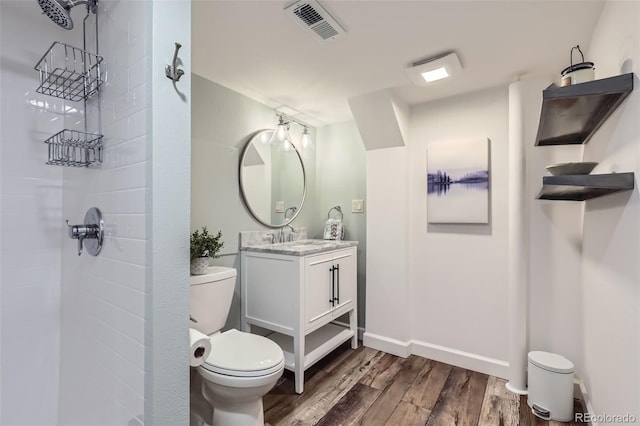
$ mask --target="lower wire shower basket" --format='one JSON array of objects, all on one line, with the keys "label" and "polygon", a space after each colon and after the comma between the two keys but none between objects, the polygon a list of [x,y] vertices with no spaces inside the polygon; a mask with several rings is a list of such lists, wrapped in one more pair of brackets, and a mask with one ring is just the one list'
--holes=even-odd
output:
[{"label": "lower wire shower basket", "polygon": [[45,142],[48,146],[48,160],[46,164],[53,165],[80,167],[88,167],[96,162],[102,162],[102,143],[103,135],[87,133],[75,130],[65,129],[45,140]]}]

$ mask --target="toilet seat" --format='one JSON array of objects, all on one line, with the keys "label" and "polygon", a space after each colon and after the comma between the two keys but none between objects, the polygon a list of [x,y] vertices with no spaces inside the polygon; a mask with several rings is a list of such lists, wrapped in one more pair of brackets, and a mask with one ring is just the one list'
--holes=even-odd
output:
[{"label": "toilet seat", "polygon": [[210,337],[212,351],[200,367],[210,372],[235,377],[256,377],[269,375],[279,371],[283,368],[284,360],[282,349],[274,342],[264,337],[233,329],[218,335]]}]

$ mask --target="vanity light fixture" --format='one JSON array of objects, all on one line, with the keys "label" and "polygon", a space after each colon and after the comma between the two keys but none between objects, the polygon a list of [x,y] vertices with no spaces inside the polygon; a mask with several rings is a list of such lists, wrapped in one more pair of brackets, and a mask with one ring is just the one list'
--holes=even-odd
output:
[{"label": "vanity light fixture", "polygon": [[414,63],[406,69],[407,74],[416,85],[422,86],[426,86],[438,81],[451,77],[457,74],[462,70],[462,66],[456,52],[448,52],[448,53]]},{"label": "vanity light fixture", "polygon": [[308,126],[282,114],[277,114],[278,120],[278,124],[271,137],[268,143],[272,145],[277,145],[279,151],[288,151],[295,145],[291,138],[289,131],[292,122],[303,128],[303,131],[301,137],[300,142],[298,147],[302,150],[313,150],[314,148],[309,131]]}]

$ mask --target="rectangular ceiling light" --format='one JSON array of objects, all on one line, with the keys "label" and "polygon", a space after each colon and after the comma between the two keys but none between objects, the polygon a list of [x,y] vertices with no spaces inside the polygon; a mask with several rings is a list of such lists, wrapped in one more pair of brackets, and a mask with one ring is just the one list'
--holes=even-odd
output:
[{"label": "rectangular ceiling light", "polygon": [[439,80],[449,77],[449,75],[445,67],[439,67],[439,68],[421,73],[422,76],[427,83],[428,83]]},{"label": "rectangular ceiling light", "polygon": [[407,74],[416,85],[425,86],[449,77],[453,77],[462,71],[462,67],[456,52],[451,52],[439,56],[414,63],[406,69]]}]

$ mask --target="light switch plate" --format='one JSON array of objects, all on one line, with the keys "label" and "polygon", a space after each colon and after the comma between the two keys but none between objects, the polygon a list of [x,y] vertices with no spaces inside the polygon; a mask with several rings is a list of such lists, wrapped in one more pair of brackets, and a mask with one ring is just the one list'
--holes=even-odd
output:
[{"label": "light switch plate", "polygon": [[284,201],[276,201],[275,206],[275,212],[278,213],[284,213]]},{"label": "light switch plate", "polygon": [[364,211],[364,201],[362,200],[352,200],[352,213],[363,213]]}]

